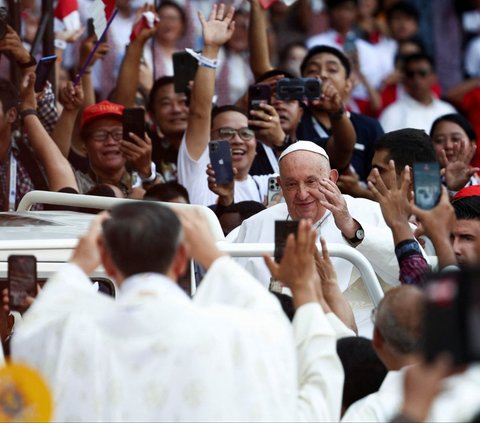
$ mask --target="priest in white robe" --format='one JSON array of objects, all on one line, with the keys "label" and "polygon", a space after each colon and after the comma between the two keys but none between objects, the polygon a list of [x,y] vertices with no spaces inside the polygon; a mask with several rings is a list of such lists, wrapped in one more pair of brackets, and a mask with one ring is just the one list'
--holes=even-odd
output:
[{"label": "priest in white robe", "polygon": [[[248,273],[217,249],[204,221],[195,215],[182,216],[183,230],[173,212],[155,203],[126,203],[113,208],[110,217],[96,218],[88,234],[81,239],[69,263],[48,281],[12,337],[12,355],[14,360],[24,362],[41,372],[52,388],[55,404],[53,421],[291,421],[298,420],[339,421],[344,372],[336,352],[336,337],[310,285],[315,269],[308,275],[305,264],[287,265],[287,269],[300,269],[292,283],[287,276],[282,278],[292,290],[297,310],[292,326],[285,317],[277,300]],[[208,271],[192,302],[175,282],[188,264],[188,250]],[[120,288],[116,300],[95,291],[87,275],[101,263]],[[285,257],[308,257],[300,248]]]},{"label": "priest in white robe", "polygon": [[[274,241],[274,220],[295,220],[303,218],[311,219],[319,237],[322,236],[329,243],[338,243],[354,247],[369,260],[378,276],[389,285],[399,285],[399,267],[394,251],[394,242],[390,228],[386,225],[378,203],[365,199],[342,195],[336,184],[338,172],[330,168],[328,156],[324,149],[309,141],[298,141],[286,149],[279,158],[280,172],[279,180],[286,202],[271,207],[245,220],[239,228],[226,238],[235,243],[265,243]],[[372,326],[370,320],[370,311],[373,307],[363,282],[359,280],[359,272],[350,262],[339,258],[332,258],[341,290],[345,292],[354,310],[360,335],[372,337]],[[261,258],[238,258],[239,263],[249,271],[268,288],[270,281],[270,275]]]}]

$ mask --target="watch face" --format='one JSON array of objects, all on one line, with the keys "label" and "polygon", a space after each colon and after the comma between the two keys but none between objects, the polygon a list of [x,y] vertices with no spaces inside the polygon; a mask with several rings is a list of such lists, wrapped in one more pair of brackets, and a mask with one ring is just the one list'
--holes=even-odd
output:
[{"label": "watch face", "polygon": [[357,239],[361,240],[364,239],[364,230],[360,228],[360,229],[357,230],[355,235]]}]

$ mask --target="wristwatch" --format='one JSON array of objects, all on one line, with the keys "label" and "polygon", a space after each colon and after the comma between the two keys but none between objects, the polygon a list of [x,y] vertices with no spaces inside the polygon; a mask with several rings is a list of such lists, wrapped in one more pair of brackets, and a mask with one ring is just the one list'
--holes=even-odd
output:
[{"label": "wristwatch", "polygon": [[349,243],[353,244],[357,244],[363,241],[365,235],[364,232],[363,228],[360,227],[355,233],[355,236],[352,238],[348,239]]}]

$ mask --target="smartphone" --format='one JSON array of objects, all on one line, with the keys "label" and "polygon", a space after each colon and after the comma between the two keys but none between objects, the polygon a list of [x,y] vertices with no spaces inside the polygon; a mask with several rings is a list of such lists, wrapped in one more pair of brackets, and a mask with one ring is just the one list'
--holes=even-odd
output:
[{"label": "smartphone", "polygon": [[198,60],[185,51],[174,52],[172,57],[174,74],[173,78],[174,82],[174,91],[177,93],[186,93],[189,91],[188,86],[189,82],[195,79],[196,71],[198,67]]},{"label": "smartphone", "polygon": [[37,292],[37,282],[36,257],[32,255],[10,255],[8,258],[8,276],[9,298],[10,308],[13,310],[21,310],[25,305],[25,301],[27,296],[35,297]]},{"label": "smartphone", "polygon": [[274,256],[274,260],[278,263],[280,262],[283,256],[285,246],[288,235],[292,233],[296,234],[298,230],[299,221],[275,221],[275,241]]},{"label": "smartphone", "polygon": [[270,104],[271,100],[271,86],[264,84],[257,84],[249,86],[248,94],[248,110],[258,110],[261,103],[262,104]]},{"label": "smartphone", "polygon": [[448,352],[456,364],[464,364],[480,360],[480,334],[478,330],[478,325],[480,321],[480,286],[478,282],[480,275],[479,267],[463,269],[456,272],[443,272],[430,275],[425,286],[426,304],[424,322],[423,350],[427,361],[432,362],[441,353]]},{"label": "smartphone", "polygon": [[278,182],[277,177],[269,177],[268,182],[268,183],[267,204],[271,204],[272,201],[276,199],[277,196],[281,195],[281,188]]},{"label": "smartphone", "polygon": [[39,61],[37,65],[35,70],[36,78],[34,88],[35,92],[41,92],[44,88],[53,67],[57,58],[56,54],[51,56],[42,57]]},{"label": "smartphone", "polygon": [[145,138],[145,110],[142,108],[125,108],[123,114],[123,139],[127,141],[134,142],[128,134],[131,132],[143,139]]},{"label": "smartphone", "polygon": [[420,208],[427,210],[434,208],[438,204],[441,194],[441,187],[442,189],[441,181],[440,168],[437,162],[418,162],[413,164],[414,195],[415,199],[415,204]]},{"label": "smartphone", "polygon": [[215,173],[215,179],[218,184],[223,184],[228,183],[233,181],[233,168],[231,154],[231,149],[229,141],[225,140],[218,141],[209,141],[209,148],[210,162]]},{"label": "smartphone", "polygon": [[343,48],[344,53],[348,56],[357,52],[356,41],[356,37],[354,34],[350,33],[345,37]]}]

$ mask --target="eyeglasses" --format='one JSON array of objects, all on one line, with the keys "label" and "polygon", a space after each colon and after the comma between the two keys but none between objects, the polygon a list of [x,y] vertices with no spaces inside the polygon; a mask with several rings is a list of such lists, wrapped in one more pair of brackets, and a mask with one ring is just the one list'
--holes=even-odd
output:
[{"label": "eyeglasses", "polygon": [[122,140],[123,136],[123,130],[121,129],[116,129],[111,131],[103,130],[99,130],[91,132],[89,137],[93,140],[96,141],[103,142],[107,140],[109,136],[115,140],[115,141],[119,141]]},{"label": "eyeglasses", "polygon": [[242,140],[247,141],[253,139],[254,135],[254,131],[251,129],[247,127],[236,129],[229,127],[222,127],[217,130],[218,133],[221,138],[226,140],[230,140],[237,134]]},{"label": "eyeglasses", "polygon": [[406,70],[405,72],[405,76],[410,79],[414,78],[415,76],[419,76],[423,78],[429,75],[430,74],[430,70],[424,69],[420,69],[418,70]]}]

